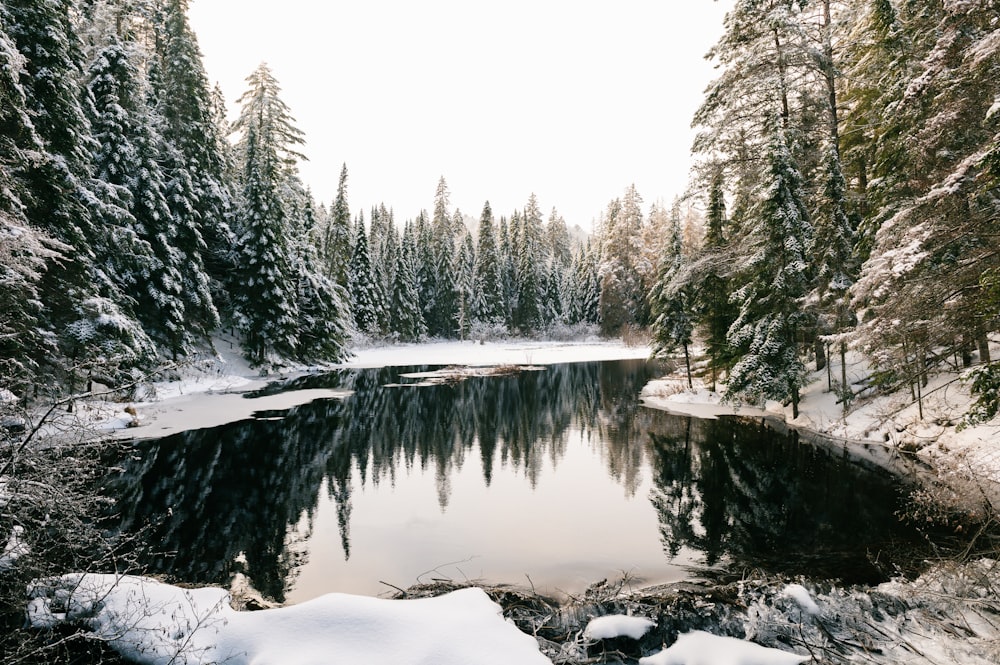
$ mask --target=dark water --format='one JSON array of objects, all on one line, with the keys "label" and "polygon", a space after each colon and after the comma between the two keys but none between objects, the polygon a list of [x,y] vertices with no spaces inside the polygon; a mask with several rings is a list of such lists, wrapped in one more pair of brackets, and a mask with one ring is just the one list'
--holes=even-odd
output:
[{"label": "dark water", "polygon": [[122,513],[115,527],[129,532],[148,525],[149,569],[188,582],[226,584],[235,572],[245,572],[260,591],[276,599],[297,602],[331,591],[377,594],[419,582],[474,579],[534,586],[540,591],[577,593],[603,577],[635,576],[636,584],[675,581],[714,571],[739,574],[747,570],[858,582],[878,581],[920,553],[921,538],[895,516],[901,504],[898,480],[759,425],[729,420],[697,420],[639,406],[639,390],[660,369],[641,360],[559,365],[509,376],[477,377],[450,385],[385,387],[403,382],[399,374],[425,367],[343,371],[271,388],[269,392],[320,387],[351,389],[352,397],[317,401],[285,411],[260,411],[254,419],[138,444],[109,485]]}]

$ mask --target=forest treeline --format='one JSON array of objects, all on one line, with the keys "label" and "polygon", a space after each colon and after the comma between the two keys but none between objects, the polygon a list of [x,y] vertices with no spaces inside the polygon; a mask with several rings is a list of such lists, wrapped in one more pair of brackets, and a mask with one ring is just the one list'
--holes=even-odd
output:
[{"label": "forest treeline", "polygon": [[[929,370],[941,363],[989,365],[989,335],[998,329],[1000,293],[997,229],[1000,28],[993,2],[921,0],[737,0],[710,55],[721,67],[694,119],[696,167],[684,199],[647,207],[633,185],[608,204],[589,239],[581,241],[554,208],[546,215],[532,193],[522,209],[495,214],[487,201],[476,217],[451,208],[445,177],[439,181],[431,209],[404,221],[383,204],[352,214],[345,164],[334,202],[318,203],[297,173],[306,140],[281,98],[279,83],[264,63],[249,75],[236,122],[228,123],[221,93],[210,86],[187,15],[187,0],[0,0],[0,375],[6,388],[21,396],[43,388],[70,388],[94,371],[113,383],[168,359],[184,359],[209,347],[213,330],[234,329],[251,363],[264,369],[291,360],[340,360],[352,335],[394,340],[559,334],[596,328],[607,335],[650,326],[658,354],[686,351],[696,338],[705,347],[713,377],[725,378],[729,395],[751,401],[778,399],[797,404],[808,360],[824,368],[831,352],[840,357],[837,388],[850,399],[844,356],[853,345],[874,361],[880,382],[920,390]],[[989,368],[980,372],[976,385],[993,392],[1000,381]]]}]

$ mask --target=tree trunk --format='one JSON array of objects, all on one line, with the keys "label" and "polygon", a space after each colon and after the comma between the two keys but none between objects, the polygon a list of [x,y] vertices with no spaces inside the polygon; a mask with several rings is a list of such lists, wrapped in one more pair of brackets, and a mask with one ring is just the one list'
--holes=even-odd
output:
[{"label": "tree trunk", "polygon": [[977,341],[980,359],[981,364],[989,364],[991,361],[991,354],[990,354],[988,337],[984,334],[979,334],[977,337]]},{"label": "tree trunk", "polygon": [[684,352],[686,368],[687,380],[689,387],[689,389],[693,389],[693,384],[692,379],[690,361],[688,344],[684,343]]},{"label": "tree trunk", "polygon": [[826,364],[828,384],[828,392],[832,391],[832,362],[829,361],[830,352],[830,348],[829,344],[825,344],[825,350],[828,362]]},{"label": "tree trunk", "polygon": [[853,392],[850,387],[847,380],[846,359],[846,343],[841,340],[840,347],[840,354],[842,390],[842,394],[841,398],[843,403],[843,411],[846,416],[850,401],[849,396],[853,397]]},{"label": "tree trunk", "polygon": [[814,346],[816,361],[816,372],[820,371],[827,367],[827,361],[825,345],[820,336],[818,334],[814,340]]}]

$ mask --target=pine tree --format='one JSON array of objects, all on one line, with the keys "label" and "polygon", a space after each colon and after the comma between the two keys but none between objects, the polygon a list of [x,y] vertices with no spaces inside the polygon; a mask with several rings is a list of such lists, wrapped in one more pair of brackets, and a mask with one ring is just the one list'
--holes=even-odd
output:
[{"label": "pine tree", "polygon": [[563,269],[568,268],[572,260],[572,252],[570,236],[565,220],[553,206],[546,228],[546,235],[549,252],[553,260]]},{"label": "pine tree", "polygon": [[434,213],[430,230],[430,241],[428,258],[431,262],[432,277],[428,281],[428,285],[431,290],[427,300],[432,304],[427,311],[426,322],[431,336],[454,337],[457,313],[457,295],[452,273],[455,256],[455,235],[451,216],[448,209],[449,193],[445,179],[440,177],[435,197]]},{"label": "pine tree", "polygon": [[[314,242],[318,221],[312,194],[306,190],[298,192],[300,198],[299,223],[291,239],[292,271],[297,283],[296,296],[297,310],[297,357],[304,362],[322,361],[337,362],[347,357],[345,347],[347,337],[346,322],[349,316],[347,294],[343,288],[323,275],[317,248]],[[298,178],[289,177],[290,183],[298,185]],[[301,189],[293,185],[294,190]]]},{"label": "pine tree", "polygon": [[26,172],[33,155],[43,152],[41,142],[30,120],[25,94],[17,75],[25,66],[24,59],[3,29],[8,19],[0,6],[0,133],[0,378],[0,386],[20,395],[24,394],[32,378],[38,372],[40,359],[57,355],[57,349],[41,327],[44,313],[40,279],[50,263],[59,257],[60,244],[30,224],[25,214],[25,200],[30,194],[20,174]]},{"label": "pine tree", "polygon": [[351,257],[352,247],[350,212],[347,197],[347,188],[348,170],[345,162],[342,167],[339,179],[337,194],[332,206],[330,214],[329,225],[324,235],[323,246],[323,252],[326,268],[326,277],[345,287],[347,286],[347,267]]},{"label": "pine tree", "polygon": [[408,223],[402,238],[396,272],[393,278],[391,308],[392,334],[402,341],[415,341],[426,335],[426,327],[424,323],[420,306],[414,262],[416,252],[414,227]]},{"label": "pine tree", "polygon": [[516,229],[520,224],[520,215],[516,212],[509,224],[505,217],[501,217],[498,227],[498,247],[501,265],[501,277],[504,311],[504,319],[508,330],[513,329],[518,297],[518,280],[515,241]]},{"label": "pine tree", "polygon": [[692,287],[678,278],[684,262],[681,232],[679,205],[675,203],[674,211],[671,216],[670,239],[666,254],[661,262],[659,276],[651,295],[653,345],[652,355],[663,356],[673,353],[677,346],[682,346],[689,388],[693,387],[691,373],[689,349],[692,342],[694,326]]},{"label": "pine tree", "polygon": [[99,145],[94,157],[95,175],[111,189],[103,225],[106,266],[118,285],[135,300],[135,312],[145,329],[175,358],[188,352],[195,338],[206,338],[209,331],[199,327],[197,319],[187,320],[187,311],[200,305],[199,298],[189,303],[182,272],[198,267],[186,265],[176,246],[176,226],[166,198],[166,186],[158,159],[162,147],[144,99],[142,80],[125,47],[113,34],[97,55],[89,70],[89,87],[94,99],[93,134]]},{"label": "pine tree", "polygon": [[549,326],[564,321],[564,283],[563,272],[558,263],[553,259],[549,264],[548,270],[545,274],[545,286],[542,319],[544,325]]},{"label": "pine tree", "polygon": [[[973,350],[978,349],[981,361],[991,361],[988,333],[997,328],[997,316],[984,294],[984,278],[997,269],[1000,247],[996,235],[996,180],[991,177],[991,159],[1000,145],[1000,123],[994,91],[983,83],[995,79],[1000,68],[1000,46],[996,43],[995,8],[988,3],[949,3],[913,2],[897,7],[899,23],[889,35],[904,43],[911,68],[897,73],[893,112],[875,116],[877,135],[892,135],[893,144],[881,146],[884,161],[875,172],[886,176],[872,182],[868,199],[872,210],[862,227],[863,236],[872,238],[872,248],[853,291],[857,307],[864,307],[866,316],[859,328],[861,346],[874,356],[886,375],[908,378],[922,408],[921,389],[939,347],[962,353],[964,363],[971,363]],[[878,75],[867,68],[856,67],[862,74]]]},{"label": "pine tree", "polygon": [[715,169],[708,194],[707,227],[702,259],[690,279],[693,286],[699,320],[702,326],[712,379],[712,390],[715,390],[716,380],[720,372],[729,371],[738,354],[728,341],[728,332],[736,318],[738,312],[731,298],[730,261],[731,246],[726,233],[727,220],[721,169]]},{"label": "pine tree", "polygon": [[413,260],[418,296],[418,303],[421,309],[421,317],[428,335],[435,335],[434,328],[431,324],[434,318],[436,310],[437,282],[436,262],[435,258],[432,227],[428,220],[426,212],[422,210],[413,224]]},{"label": "pine tree", "polygon": [[587,244],[578,252],[574,258],[572,269],[571,287],[569,288],[567,322],[574,324],[597,324],[600,320],[600,287],[599,266],[596,258],[598,254],[588,239]]},{"label": "pine tree", "polygon": [[634,185],[627,188],[623,198],[614,200],[609,203],[599,230],[601,246],[600,271],[601,294],[600,299],[600,317],[602,330],[607,334],[618,334],[624,327],[644,321],[646,299],[638,262],[641,252],[642,229],[644,222],[641,207],[642,200]]},{"label": "pine tree", "polygon": [[471,330],[473,319],[473,307],[475,299],[476,265],[476,255],[471,235],[467,231],[462,238],[455,260],[453,271],[453,283],[455,287],[456,299],[456,326],[461,340],[467,339]]},{"label": "pine tree", "polygon": [[791,401],[794,419],[798,417],[799,396],[805,372],[797,350],[798,329],[805,320],[801,301],[808,291],[808,254],[812,247],[812,228],[802,197],[800,176],[793,162],[782,131],[776,128],[770,151],[769,188],[752,220],[755,224],[747,238],[751,252],[745,266],[741,266],[741,286],[733,295],[740,307],[740,312],[729,333],[730,343],[742,351],[740,359],[732,369],[726,395],[758,403],[770,399]]},{"label": "pine tree", "polygon": [[293,278],[293,258],[289,238],[289,220],[281,194],[286,169],[298,155],[294,147],[302,142],[301,132],[295,128],[287,107],[278,96],[280,88],[267,66],[262,63],[247,79],[249,87],[240,99],[242,105],[241,114],[234,127],[241,135],[238,147],[244,163],[242,181],[243,193],[237,245],[240,277],[235,295],[237,323],[244,336],[244,346],[248,359],[258,367],[297,355],[298,314],[296,304],[296,284]]},{"label": "pine tree", "polygon": [[166,197],[171,209],[175,230],[174,245],[184,265],[182,290],[187,301],[186,316],[192,329],[209,331],[220,323],[212,292],[224,297],[234,273],[233,255],[235,238],[229,224],[234,195],[227,174],[231,168],[227,161],[223,131],[216,119],[216,104],[207,80],[196,38],[187,21],[188,0],[165,0],[155,6],[153,14],[155,56],[150,77],[157,118],[161,119],[158,129],[164,143],[161,158],[167,186]]},{"label": "pine tree", "polygon": [[[850,326],[853,318],[850,311],[849,290],[855,281],[857,273],[854,228],[847,216],[844,206],[846,185],[840,166],[840,158],[832,145],[828,150],[826,162],[825,184],[816,217],[815,262],[816,274],[815,301],[820,309],[818,329],[823,334],[841,334]],[[841,370],[841,388],[844,394],[843,404],[845,409],[848,405],[846,367],[846,340],[842,339],[838,342]]]},{"label": "pine tree", "polygon": [[532,193],[520,219],[520,224],[516,230],[516,244],[515,248],[517,301],[514,313],[514,326],[523,333],[535,332],[541,328],[543,322],[544,306],[544,272],[546,255],[542,215],[536,197]]},{"label": "pine tree", "polygon": [[502,325],[505,319],[505,297],[502,270],[502,260],[497,242],[492,210],[488,201],[484,204],[478,231],[478,246],[476,254],[474,300],[472,309],[474,319],[484,325],[491,327]]},{"label": "pine tree", "polygon": [[356,226],[356,238],[348,271],[348,289],[351,305],[351,309],[357,329],[364,334],[373,337],[381,334],[380,323],[385,317],[385,307],[381,290],[376,283],[370,260],[364,221],[361,217]]},{"label": "pine tree", "polygon": [[23,62],[16,82],[38,139],[38,148],[18,176],[25,195],[20,198],[25,218],[38,227],[42,237],[50,237],[60,242],[60,261],[50,261],[38,284],[43,304],[40,323],[59,341],[60,353],[55,356],[35,358],[36,363],[56,373],[62,364],[70,369],[69,388],[74,391],[75,368],[99,364],[106,375],[155,362],[156,347],[123,305],[130,301],[93,261],[100,233],[94,221],[105,211],[93,188],[91,156],[96,147],[87,118],[93,101],[88,90],[79,86],[83,71],[81,46],[71,22],[72,4],[69,0],[13,0],[0,4],[0,20]]}]

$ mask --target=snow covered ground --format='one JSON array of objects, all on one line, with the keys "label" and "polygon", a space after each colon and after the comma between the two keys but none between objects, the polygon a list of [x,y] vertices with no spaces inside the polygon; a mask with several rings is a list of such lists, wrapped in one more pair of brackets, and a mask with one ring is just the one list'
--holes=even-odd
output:
[{"label": "snow covered ground", "polygon": [[[981,479],[1000,484],[1000,420],[960,430],[956,426],[973,402],[967,386],[958,373],[945,372],[931,376],[922,396],[923,419],[918,404],[906,390],[887,395],[858,398],[846,415],[836,393],[827,390],[826,370],[810,375],[808,384],[802,391],[798,418],[793,418],[791,406],[771,401],[761,407],[726,404],[718,391],[714,392],[699,378],[694,378],[694,388],[688,389],[685,376],[675,375],[648,383],[641,394],[645,405],[673,412],[705,417],[733,414],[752,416],[774,416],[801,430],[821,433],[835,438],[880,445],[890,452],[899,450],[914,451],[941,470],[961,468]],[[857,393],[872,370],[861,356],[850,352],[847,357],[847,378]],[[833,358],[832,372],[835,379],[840,373],[838,358]]]},{"label": "snow covered ground", "polygon": [[298,605],[252,612],[237,612],[230,607],[227,591],[215,588],[184,589],[142,577],[88,574],[72,574],[34,584],[27,617],[34,628],[50,628],[67,621],[84,623],[97,639],[106,640],[114,649],[133,662],[152,665],[224,663],[234,665],[267,663],[295,665],[325,665],[365,663],[369,665],[540,665],[550,662],[540,653],[537,641],[503,618],[501,610],[480,588],[468,588],[430,599],[390,600],[342,594],[329,594]]}]

